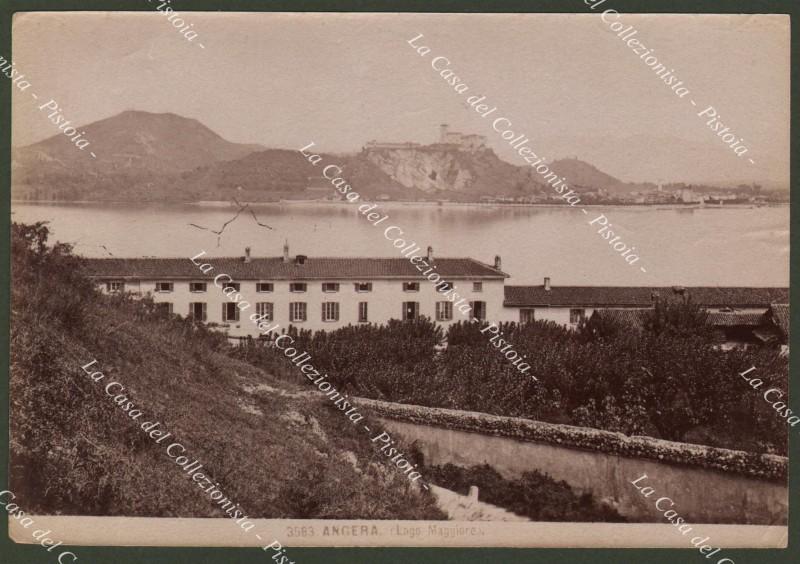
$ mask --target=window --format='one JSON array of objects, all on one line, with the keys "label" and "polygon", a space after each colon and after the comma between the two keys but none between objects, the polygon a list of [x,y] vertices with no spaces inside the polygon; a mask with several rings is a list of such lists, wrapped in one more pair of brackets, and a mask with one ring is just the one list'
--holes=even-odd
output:
[{"label": "window", "polygon": [[404,282],[403,285],[403,291],[410,292],[418,292],[419,290],[419,282]]},{"label": "window", "polygon": [[299,293],[306,292],[307,288],[307,284],[305,283],[291,283],[290,286],[290,292],[294,292]]},{"label": "window", "polygon": [[306,321],[307,317],[307,310],[305,302],[292,302],[289,304],[290,308],[290,322],[299,322]]},{"label": "window", "polygon": [[403,302],[403,320],[416,320],[419,316],[419,302]]},{"label": "window", "polygon": [[156,292],[172,292],[173,290],[173,283],[171,282],[156,282],[155,289]]},{"label": "window", "polygon": [[535,319],[535,308],[521,308],[520,311],[520,323],[532,323]]},{"label": "window", "polygon": [[120,281],[110,281],[106,283],[106,288],[108,292],[123,292],[125,286],[124,282]]},{"label": "window", "polygon": [[196,293],[201,292],[206,292],[207,290],[207,283],[203,282],[193,282],[191,283],[190,284],[190,292]]},{"label": "window", "polygon": [[223,289],[232,288],[236,291],[238,292],[240,289],[240,283],[232,282],[226,282],[222,285]]},{"label": "window", "polygon": [[473,292],[481,292],[483,291],[483,287],[482,282],[473,282]]},{"label": "window", "polygon": [[260,293],[266,293],[274,291],[274,284],[266,282],[260,282],[256,284],[256,291]]},{"label": "window", "polygon": [[222,322],[239,321],[239,310],[236,303],[232,302],[222,304]]},{"label": "window", "polygon": [[358,307],[358,321],[362,323],[368,322],[368,302],[359,302]]},{"label": "window", "polygon": [[453,303],[449,301],[440,301],[436,303],[436,321],[449,321],[453,319]]},{"label": "window", "polygon": [[274,310],[273,303],[269,302],[256,302],[256,313],[260,320],[273,321],[273,314]]},{"label": "window", "polygon": [[323,283],[322,286],[322,291],[327,293],[338,292],[339,292],[339,283]]},{"label": "window", "polygon": [[155,304],[157,311],[164,315],[168,315],[173,313],[173,304],[170,302],[159,302]]},{"label": "window", "polygon": [[326,322],[339,321],[339,302],[322,302],[322,321]]},{"label": "window", "polygon": [[355,283],[355,291],[358,292],[371,292],[372,290],[372,283],[368,282],[363,282],[359,283]]},{"label": "window", "polygon": [[486,320],[486,301],[474,301],[470,302],[471,308],[471,318],[477,320]]},{"label": "window", "polygon": [[442,280],[435,284],[436,291],[444,293],[449,291],[456,287],[453,283],[449,281]]},{"label": "window", "polygon": [[585,309],[570,309],[570,324],[578,324],[584,319],[585,315]]},{"label": "window", "polygon": [[198,321],[207,321],[207,307],[206,303],[200,302],[194,302],[189,304],[189,315],[194,319]]}]

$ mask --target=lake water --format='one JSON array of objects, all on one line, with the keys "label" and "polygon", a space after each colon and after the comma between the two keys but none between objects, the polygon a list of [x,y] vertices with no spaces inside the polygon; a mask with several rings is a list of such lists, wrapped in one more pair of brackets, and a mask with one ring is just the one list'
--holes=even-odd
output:
[{"label": "lake water", "polygon": [[[254,256],[279,256],[288,238],[291,255],[384,257],[401,256],[384,235],[384,228],[395,224],[405,232],[404,238],[424,248],[431,244],[437,256],[466,256],[491,264],[496,254],[502,257],[502,269],[511,275],[511,284],[541,284],[543,277],[550,276],[554,285],[664,285],[789,286],[789,207],[710,209],[665,209],[618,207],[587,208],[588,214],[565,207],[441,206],[417,204],[382,203],[377,206],[390,218],[375,227],[356,211],[360,204],[299,203],[252,206],[260,222],[274,229],[261,228],[247,211],[227,226],[218,244],[217,235],[188,225],[193,224],[218,230],[237,210],[231,205],[179,205],[137,206],[118,204],[38,204],[12,203],[12,220],[22,222],[49,220],[54,239],[74,243],[76,252],[89,257],[117,256],[191,257],[203,250],[213,256],[241,256],[248,245]],[[616,234],[642,258],[630,266],[596,232],[598,227],[587,223],[604,212]]]}]

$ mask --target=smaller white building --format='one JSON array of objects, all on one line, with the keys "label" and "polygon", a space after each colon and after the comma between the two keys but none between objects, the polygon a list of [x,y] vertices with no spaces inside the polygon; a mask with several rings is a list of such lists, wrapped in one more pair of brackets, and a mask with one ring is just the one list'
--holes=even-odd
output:
[{"label": "smaller white building", "polygon": [[550,320],[567,327],[575,328],[584,319],[588,319],[597,309],[630,311],[653,308],[657,300],[680,297],[700,306],[710,313],[764,314],[772,303],[781,304],[788,303],[790,289],[775,287],[637,287],[613,286],[553,286],[549,277],[545,277],[542,285],[532,286],[506,286],[502,321],[525,322],[536,320]]}]

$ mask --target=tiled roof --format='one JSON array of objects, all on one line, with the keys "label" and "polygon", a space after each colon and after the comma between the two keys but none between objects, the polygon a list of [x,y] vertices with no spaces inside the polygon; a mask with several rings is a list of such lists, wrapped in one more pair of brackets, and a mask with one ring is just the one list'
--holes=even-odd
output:
[{"label": "tiled roof", "polygon": [[[505,286],[505,305],[511,307],[572,307],[584,306],[591,307],[652,307],[654,293],[658,293],[661,299],[678,295],[674,287],[614,287],[592,286],[553,286],[548,290],[541,286]],[[684,290],[696,304],[708,307],[768,307],[770,303],[788,303],[789,293],[788,288],[747,287],[685,287]]]},{"label": "tiled roof", "polygon": [[756,313],[728,312],[712,312],[708,314],[706,322],[710,325],[717,327],[728,326],[726,327],[741,326],[758,327],[764,323],[764,315]]},{"label": "tiled roof", "polygon": [[[292,259],[285,263],[280,257],[260,258],[253,257],[249,263],[241,257],[198,258],[197,263],[209,263],[215,268],[206,276],[188,257],[183,259],[175,258],[119,258],[85,259],[89,275],[98,278],[138,279],[142,280],[173,279],[202,279],[222,273],[227,274],[235,280],[280,280],[337,279],[366,280],[384,278],[402,278],[423,279],[422,273],[405,258],[322,258],[308,257],[301,266]],[[437,268],[431,272],[437,272],[444,280],[462,278],[491,278],[502,279],[509,276],[501,271],[470,258],[436,258],[433,263]]]},{"label": "tiled roof", "polygon": [[[716,327],[757,327],[764,324],[764,315],[759,313],[727,312],[712,312],[707,314],[706,324]],[[593,316],[596,315],[601,318],[639,329],[643,328],[647,315],[655,310],[651,308],[645,309],[609,309],[603,308],[594,310]]]},{"label": "tiled roof", "polygon": [[779,304],[775,303],[770,305],[770,314],[774,322],[781,330],[783,332],[784,336],[788,338],[789,332],[789,308],[788,304]]}]

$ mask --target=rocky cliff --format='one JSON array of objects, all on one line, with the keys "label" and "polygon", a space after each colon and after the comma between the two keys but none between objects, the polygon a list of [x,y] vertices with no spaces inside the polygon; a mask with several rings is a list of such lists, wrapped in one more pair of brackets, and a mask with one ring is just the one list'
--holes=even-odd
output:
[{"label": "rocky cliff", "polygon": [[521,196],[540,191],[543,187],[536,179],[532,170],[510,164],[501,160],[490,148],[471,152],[438,145],[421,147],[365,149],[362,155],[395,181],[408,188],[415,188],[429,194],[437,194],[448,197],[492,195]]}]

